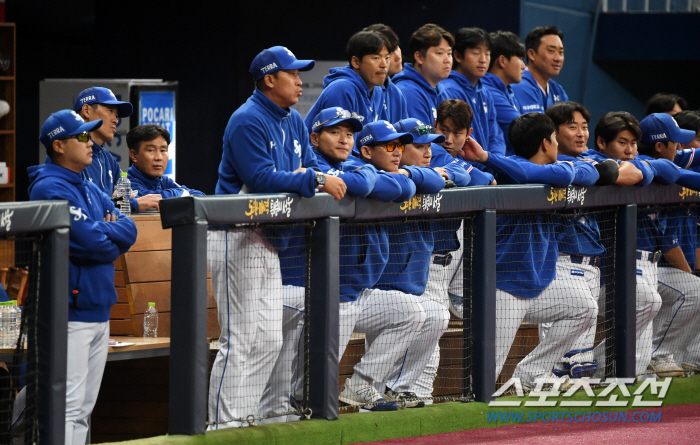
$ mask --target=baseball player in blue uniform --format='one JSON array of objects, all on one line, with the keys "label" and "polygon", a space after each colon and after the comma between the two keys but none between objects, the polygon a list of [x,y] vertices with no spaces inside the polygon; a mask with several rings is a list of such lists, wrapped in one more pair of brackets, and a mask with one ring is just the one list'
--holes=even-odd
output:
[{"label": "baseball player in blue uniform", "polygon": [[[638,212],[636,303],[636,375],[644,374],[651,359],[652,347],[652,321],[661,307],[661,298],[657,289],[657,263],[661,254],[657,240],[660,234],[658,212],[650,210]],[[591,159],[600,162],[610,159],[632,163],[642,172],[642,179],[636,184],[645,186],[655,179],[666,184],[675,182],[679,176],[679,169],[671,162],[664,159],[657,160],[653,159],[643,160],[636,158],[637,144],[642,135],[638,122],[633,116],[625,112],[610,112],[600,117],[594,132],[597,150],[589,150],[581,154],[581,158]],[[598,369],[595,375],[600,377],[605,367],[605,342],[603,341],[594,349],[594,356],[598,363]]]},{"label": "baseball player in blue uniform", "polygon": [[561,85],[551,79],[558,76],[563,66],[564,60],[563,34],[556,26],[536,27],[528,33],[525,44],[527,61],[527,67],[522,76],[522,81],[512,86],[521,113],[536,112],[544,113],[547,108],[557,102],[569,100],[568,96]]},{"label": "baseball player in blue uniform", "polygon": [[[462,148],[470,138],[473,112],[466,102],[458,99],[447,99],[438,106],[435,128],[436,133],[441,135],[446,139],[439,144],[433,142],[431,165],[436,166],[452,165],[450,161],[455,163],[468,171],[470,175],[469,186],[492,185],[496,183],[492,174],[475,168],[473,163],[465,159]],[[450,299],[450,311],[458,318],[462,318],[463,271],[462,262],[463,246],[453,241],[439,240],[436,243],[435,256],[431,263],[431,273],[439,275],[450,273],[448,295]],[[416,394],[430,394],[432,390],[432,380],[422,378],[416,383],[423,386],[417,389]],[[428,292],[435,295],[441,294],[442,285],[439,280],[429,280]],[[437,373],[437,364],[432,359],[428,367],[431,375]],[[458,240],[462,239],[463,229],[461,225],[456,234]],[[458,245],[458,250],[449,253],[454,245]],[[439,356],[433,358],[439,361]]]},{"label": "baseball player in blue uniform", "polygon": [[[304,343],[301,339],[304,327],[306,249],[304,245],[303,228],[290,242],[286,249],[279,252],[284,287],[283,332],[283,347],[264,392],[260,408],[260,423],[272,423],[286,420],[280,416],[298,408],[296,401],[302,398],[304,365],[298,358],[304,356]],[[365,198],[372,193],[377,182],[378,171],[370,164],[353,170],[344,171],[344,164],[353,149],[355,133],[363,128],[360,122],[350,111],[337,107],[323,110],[314,118],[310,140],[315,149],[320,169],[324,174],[341,178],[347,187],[347,192],[353,196]],[[345,271],[355,263],[345,260],[347,253],[341,252],[341,295],[352,295],[348,301],[356,301],[362,287],[349,291],[360,277]],[[379,195],[390,200],[396,199],[401,191],[399,184],[387,175],[380,180],[380,185],[373,197]],[[344,236],[348,228],[342,227],[340,246],[355,238]],[[376,240],[380,238],[373,226],[367,229],[367,236]],[[379,408],[372,405],[372,409],[399,408],[394,404],[382,404]],[[373,243],[370,249],[381,243]],[[341,326],[349,324],[341,321]],[[341,356],[345,346],[341,346]],[[359,286],[366,285],[365,280]],[[351,326],[347,338],[352,330]]]},{"label": "baseball player in blue uniform", "polygon": [[[209,418],[213,428],[248,425],[245,417],[256,414],[267,381],[282,347],[283,291],[279,260],[276,247],[260,229],[240,227],[208,231],[208,263],[217,304],[221,334],[219,341],[220,348],[212,369],[209,397]],[[311,149],[307,130],[300,115],[290,107],[298,102],[302,92],[299,72],[313,69],[314,60],[298,60],[286,47],[276,46],[259,53],[251,64],[250,72],[256,82],[256,91],[231,117],[225,131],[223,152],[216,189],[216,194],[295,192],[305,197],[314,196],[317,187],[338,199],[344,195],[346,186],[340,179],[319,173],[315,155]]]},{"label": "baseball player in blue uniform", "polygon": [[180,185],[164,174],[168,163],[168,147],[170,143],[170,134],[165,128],[152,124],[136,126],[128,132],[126,137],[129,150],[129,154],[133,164],[128,170],[128,176],[131,182],[132,189],[136,191],[138,196],[153,194],[158,194],[165,198],[188,196],[205,196],[202,192]]},{"label": "baseball player in blue uniform", "polygon": [[386,118],[386,113],[384,107],[383,85],[388,78],[388,72],[390,53],[394,50],[384,35],[373,31],[361,31],[352,36],[347,45],[348,66],[341,68],[332,68],[329,74],[325,76],[322,93],[309,111],[305,121],[307,128],[311,133],[313,125],[312,119],[320,112],[326,108],[339,107],[354,113],[363,124]]},{"label": "baseball player in blue uniform", "polygon": [[[375,225],[374,228],[347,228],[345,241],[341,240],[341,257],[345,256],[349,264],[341,272],[341,277],[349,272],[357,278],[348,277],[348,291],[341,290],[341,299],[350,303],[341,303],[340,344],[344,351],[352,331],[365,334],[366,350],[360,362],[355,366],[353,376],[346,380],[340,396],[341,402],[351,405],[386,410],[396,409],[399,402],[407,406],[421,404],[413,394],[397,390],[384,392],[384,386],[395,367],[407,353],[407,349],[426,322],[426,311],[414,294],[422,294],[420,281],[423,277],[420,262],[407,264],[404,249],[413,244],[397,244],[396,237],[386,225]],[[357,136],[356,146],[360,146],[360,157],[349,156],[346,166],[353,169],[371,164],[379,171],[378,179],[387,174],[400,185],[401,194],[393,200],[399,202],[408,200],[416,193],[434,193],[437,187],[443,187],[445,182],[441,175],[434,170],[408,166],[400,168],[401,157],[406,143],[414,142],[411,133],[400,133],[388,122],[380,120],[366,125]],[[362,245],[364,235],[374,234],[375,229],[380,237],[374,246]],[[422,252],[432,248],[432,239],[426,240],[416,239],[417,248]],[[385,249],[370,257],[361,254],[366,249],[373,250],[378,248]],[[358,256],[365,259],[359,266],[356,262]],[[398,284],[394,278],[407,281]],[[386,400],[393,402],[376,405]],[[347,250],[350,255],[342,255]]]},{"label": "baseball player in blue uniform", "polygon": [[118,301],[114,285],[114,262],[133,245],[136,239],[136,226],[132,220],[119,213],[108,196],[95,184],[80,177],[80,172],[93,162],[91,134],[104,123],[100,120],[87,123],[73,110],[62,110],[51,115],[42,126],[40,139],[46,148],[50,161],[42,165],[29,167],[30,186],[29,190],[30,200],[67,200],[70,206],[71,224],[69,251],[69,291],[65,295],[68,312],[65,436],[65,444],[85,444],[89,429],[89,419],[97,399],[108,352],[110,308]]},{"label": "baseball player in blue uniform", "polygon": [[[557,268],[558,247],[555,224],[544,215],[527,216],[502,216],[498,217],[496,256],[497,262],[497,297],[496,379],[500,373],[516,333],[522,321],[538,323],[551,323],[547,333],[536,348],[517,365],[513,376],[520,378],[524,386],[534,388],[537,379],[549,377],[553,366],[596,322],[598,307],[587,285],[572,287],[569,278],[570,266],[563,270]],[[558,187],[566,187],[574,181],[577,173],[573,162],[557,162],[557,151],[556,128],[549,117],[536,113],[528,113],[517,118],[510,127],[509,136],[517,155],[508,159],[518,163],[526,172],[528,182],[546,183]]]},{"label": "baseball player in blue uniform", "polygon": [[[114,190],[121,173],[121,168],[116,160],[104,145],[112,141],[116,132],[116,128],[119,123],[119,119],[129,117],[133,111],[131,103],[117,100],[113,92],[109,89],[101,87],[92,87],[82,91],[78,96],[72,108],[87,122],[102,120],[104,124],[92,133],[93,143],[92,147],[93,155],[93,162],[81,172],[81,177],[96,184],[101,190],[109,196],[113,196]],[[138,212],[153,208],[158,210],[161,194],[148,194],[130,199],[133,212]]]},{"label": "baseball player in blue uniform", "polygon": [[384,106],[386,113],[386,120],[390,122],[395,122],[409,117],[406,99],[401,90],[397,88],[392,79],[393,76],[399,73],[403,70],[403,63],[401,50],[398,37],[395,33],[389,26],[382,24],[373,24],[363,30],[366,31],[373,31],[382,34],[389,42],[393,49],[390,55],[390,59],[387,78],[383,86],[384,100]]},{"label": "baseball player in blue uniform", "polygon": [[403,93],[407,102],[408,116],[426,123],[434,122],[437,116],[437,107],[444,100],[449,98],[441,82],[449,76],[452,66],[452,47],[454,43],[454,39],[452,35],[442,28],[433,24],[426,24],[413,33],[409,42],[409,50],[415,63],[404,63],[404,70],[393,77],[393,82]]},{"label": "baseball player in blue uniform", "polygon": [[516,34],[504,31],[499,31],[491,34],[491,54],[489,70],[481,80],[484,89],[491,93],[497,121],[501,129],[506,147],[505,154],[509,156],[513,156],[514,152],[507,135],[510,123],[521,114],[519,106],[511,85],[521,82],[525,65],[522,59],[525,55],[524,46]]},{"label": "baseball player in blue uniform", "polygon": [[[589,137],[588,125],[590,120],[590,113],[581,104],[566,101],[557,103],[548,108],[545,113],[554,123],[557,129],[558,155],[556,160],[573,162],[577,173],[572,184],[586,187],[594,185],[608,185],[616,183],[620,185],[632,185],[642,178],[641,172],[629,163],[624,163],[624,173],[619,167],[616,161],[610,160],[599,162],[591,160],[578,160],[578,156],[586,150]],[[571,210],[561,212],[564,216],[559,222],[557,239],[559,254],[557,261],[557,270],[566,274],[572,285],[590,293],[592,300],[599,301],[601,287],[599,266],[605,253],[596,215],[583,211]],[[589,377],[593,375],[598,367],[594,358],[593,347],[596,325],[594,324],[571,348],[553,370],[554,374],[559,376],[568,375],[573,378]],[[546,337],[550,324],[544,322],[540,327],[540,335]]]},{"label": "baseball player in blue uniform", "polygon": [[[649,371],[661,377],[678,377],[683,374],[683,370],[674,359],[681,359],[694,336],[689,326],[693,325],[700,314],[698,307],[700,279],[693,274],[697,241],[697,212],[689,208],[665,211],[659,223],[663,231],[657,241],[663,254],[658,270],[658,290],[662,300],[662,306],[653,323],[653,348]],[[664,113],[656,113],[645,117],[640,123],[642,138],[638,148],[641,158],[663,158],[671,161],[676,158],[681,144],[689,144],[695,137],[695,132],[679,128],[673,117]],[[700,181],[695,180],[694,188],[688,181],[694,176],[700,177],[696,172],[683,172],[688,177],[678,181],[697,191]]]},{"label": "baseball player in blue uniform", "polygon": [[487,151],[504,155],[506,150],[502,131],[497,121],[494,101],[489,90],[484,88],[481,80],[486,74],[490,63],[491,45],[491,38],[484,30],[477,28],[461,28],[455,35],[455,43],[453,47],[453,68],[448,78],[442,82],[450,98],[463,100],[471,106],[473,113],[473,120],[471,137]]},{"label": "baseball player in blue uniform", "polygon": [[[449,321],[449,313],[446,307],[423,296],[428,276],[428,266],[434,243],[433,233],[427,223],[402,221],[402,224],[393,224],[388,227],[389,243],[389,260],[374,288],[387,292],[399,292],[403,295],[407,295],[421,306],[424,323],[407,346],[407,350],[393,362],[393,368],[383,381],[374,380],[374,387],[385,393],[385,399],[403,403],[407,407],[420,407],[425,405],[410,389],[424,369]],[[406,172],[416,187],[416,192],[424,194],[433,194],[440,191],[449,177],[445,169],[440,168],[434,169],[430,168],[430,161],[423,156],[421,150],[412,145],[416,141],[411,132],[406,132],[411,138],[410,147],[397,147],[392,154],[392,161],[398,161],[399,172]],[[377,338],[380,332],[366,332],[366,342],[370,349],[378,349],[387,348]],[[377,139],[386,139],[394,135],[378,136],[383,132],[392,131],[395,127],[388,123],[379,121],[372,129],[377,132]],[[419,133],[420,128],[414,128],[415,120],[403,123]],[[424,138],[419,136],[417,145],[427,145]],[[358,137],[364,141],[365,129]],[[402,158],[408,149],[408,159]]]}]

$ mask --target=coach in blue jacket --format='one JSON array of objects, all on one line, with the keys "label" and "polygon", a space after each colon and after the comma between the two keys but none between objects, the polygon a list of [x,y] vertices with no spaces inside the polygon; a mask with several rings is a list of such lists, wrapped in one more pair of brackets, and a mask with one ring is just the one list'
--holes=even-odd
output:
[{"label": "coach in blue jacket", "polygon": [[129,148],[129,155],[133,165],[129,168],[128,173],[132,189],[136,191],[138,196],[153,194],[158,194],[165,198],[188,196],[204,196],[202,192],[180,185],[164,174],[168,164],[168,147],[171,141],[169,132],[164,128],[154,124],[147,124],[132,128],[126,135],[127,144]]},{"label": "coach in blue jacket", "polygon": [[564,60],[563,33],[555,25],[546,27],[537,27],[528,33],[525,44],[526,48],[527,67],[522,76],[522,82],[513,85],[513,90],[522,114],[533,112],[544,113],[547,108],[557,102],[569,100],[568,96],[561,85],[551,79],[558,76],[563,66]]},{"label": "coach in blue jacket", "polygon": [[[249,425],[245,418],[256,413],[266,384],[282,346],[282,323],[283,301],[280,265],[274,238],[269,240],[262,231],[247,227],[208,231],[208,261],[217,304],[221,334],[219,342],[220,347],[212,371],[209,394],[209,419],[213,428]],[[299,71],[312,70],[315,61],[298,59],[286,47],[276,46],[259,53],[251,64],[250,72],[256,82],[256,91],[231,117],[225,131],[216,194],[295,192],[305,197],[313,196],[318,188],[341,200],[346,188],[341,180],[319,173],[316,158],[310,146],[307,130],[299,113],[289,107],[297,103],[302,92]],[[282,243],[288,240],[281,236],[275,239]]]},{"label": "coach in blue jacket", "polygon": [[[104,123],[91,134],[92,140],[93,162],[81,172],[81,177],[96,184],[105,193],[109,196],[113,196],[114,190],[121,173],[121,169],[117,161],[104,145],[113,140],[120,119],[129,117],[133,111],[132,103],[119,101],[110,89],[102,87],[91,87],[80,92],[73,106],[74,111],[80,115],[87,123],[101,119]],[[159,210],[159,203],[161,196],[157,194],[145,195],[136,198],[131,198],[131,206],[134,213],[152,208]]]},{"label": "coach in blue jacket", "polygon": [[81,179],[80,173],[93,162],[91,133],[102,125],[102,120],[86,123],[75,111],[63,110],[51,115],[42,126],[40,139],[46,148],[50,162],[29,168],[30,183],[29,192],[31,200],[67,200],[70,206],[71,224],[69,251],[69,293],[66,297],[69,307],[68,340],[67,344],[68,360],[66,387],[65,444],[85,444],[88,432],[88,420],[96,401],[108,353],[110,309],[117,299],[114,283],[114,261],[129,249],[136,240],[136,227],[132,220],[119,213],[107,195],[94,183]]}]

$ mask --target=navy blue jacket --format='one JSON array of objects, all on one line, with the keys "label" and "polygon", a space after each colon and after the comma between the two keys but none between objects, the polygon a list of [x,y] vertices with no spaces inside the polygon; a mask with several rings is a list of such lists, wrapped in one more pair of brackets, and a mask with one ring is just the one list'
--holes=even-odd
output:
[{"label": "navy blue jacket", "polygon": [[[376,287],[385,290],[398,290],[402,292],[419,296],[424,293],[428,277],[428,269],[434,245],[434,235],[429,221],[406,221],[401,220],[388,225],[389,243],[389,259]],[[438,193],[444,187],[445,182],[441,175],[431,168],[410,166],[403,166],[411,175],[411,181],[414,182],[419,193],[430,194]]]},{"label": "navy blue jacket", "polygon": [[404,70],[396,74],[392,79],[394,83],[403,93],[406,99],[407,103],[408,116],[419,120],[427,124],[433,125],[437,116],[437,108],[442,101],[450,98],[441,82],[440,81],[434,89],[428,82],[419,72],[414,69],[412,64],[406,63],[404,66]]},{"label": "navy blue jacket", "polygon": [[494,101],[488,89],[484,89],[480,79],[475,86],[462,74],[456,71],[452,71],[447,79],[441,82],[450,98],[463,100],[471,106],[473,113],[472,136],[486,151],[506,155],[506,148],[502,131],[497,121],[496,110],[494,105]]},{"label": "navy blue jacket", "polygon": [[510,143],[508,135],[510,123],[516,118],[521,115],[519,105],[511,86],[506,86],[498,76],[487,72],[481,80],[484,89],[488,90],[491,95],[496,114],[496,119],[501,129],[506,147],[506,155],[511,156],[515,154],[512,144]]},{"label": "navy blue jacket", "polygon": [[[556,277],[556,263],[558,256],[556,225],[550,215],[542,214],[535,215],[501,216],[497,218],[496,270],[496,284],[497,288],[517,296],[527,298],[537,297]],[[567,163],[538,165],[518,156],[507,158],[518,162],[527,174],[527,182],[552,184],[556,187],[565,187],[571,184],[575,176],[574,166]]]},{"label": "navy blue jacket", "polygon": [[[257,89],[246,102],[234,112],[229,121],[224,134],[222,159],[218,170],[219,178],[216,187],[216,194],[238,194],[245,185],[248,192],[259,193],[294,192],[306,197],[314,196],[316,187],[315,178],[318,165],[309,140],[308,131],[299,113],[293,109],[282,109]],[[300,167],[309,168],[305,173],[292,173]]]},{"label": "navy blue jacket", "polygon": [[323,90],[321,94],[306,116],[305,122],[308,132],[312,132],[313,120],[320,111],[327,108],[340,107],[348,111],[356,113],[363,125],[380,119],[388,120],[384,107],[384,93],[382,87],[374,87],[371,92],[364,80],[348,64],[345,68],[330,68],[330,73],[324,77]]},{"label": "navy blue jacket", "polygon": [[204,196],[204,193],[178,184],[169,177],[164,175],[160,177],[151,177],[138,170],[134,164],[128,170],[128,177],[131,182],[131,189],[137,191],[137,196],[152,194],[160,194],[164,199],[183,196],[186,191],[189,195],[196,196]]},{"label": "navy blue jacket", "polygon": [[402,91],[396,86],[391,78],[388,78],[383,87],[384,103],[385,112],[387,117],[386,120],[389,122],[396,122],[410,117],[408,113],[407,101]]},{"label": "navy blue jacket", "polygon": [[550,79],[548,83],[548,94],[546,94],[538,84],[529,70],[525,69],[522,76],[522,80],[520,83],[511,85],[520,109],[520,113],[525,114],[531,112],[537,112],[544,113],[548,107],[555,103],[569,100],[568,96],[561,85]]},{"label": "navy blue jacket", "polygon": [[[120,254],[127,252],[136,240],[137,231],[134,222],[120,213],[114,206],[109,197],[92,182],[82,180],[78,174],[55,164],[45,164],[28,168],[31,183],[29,188],[30,200],[68,200],[71,217],[71,225],[69,247],[69,293],[65,296],[69,306],[69,321],[92,322],[105,322],[109,320],[111,306],[116,303],[117,295],[114,286],[114,261],[118,259]],[[104,217],[115,212],[118,217],[117,221],[104,222]]]}]

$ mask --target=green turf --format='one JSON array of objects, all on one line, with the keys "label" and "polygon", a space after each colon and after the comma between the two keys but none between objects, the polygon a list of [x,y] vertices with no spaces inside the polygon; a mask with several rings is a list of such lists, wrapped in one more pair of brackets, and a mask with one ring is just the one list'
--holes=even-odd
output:
[{"label": "green turf", "polygon": [[[633,407],[620,408],[604,407],[577,407],[573,408],[551,407],[525,407],[491,408],[482,403],[462,403],[454,402],[430,405],[420,409],[408,409],[395,412],[361,413],[343,415],[336,421],[315,420],[275,424],[210,432],[202,436],[164,436],[118,443],[138,445],[198,445],[239,444],[277,444],[281,445],[348,444],[459,431],[477,428],[494,427],[506,424],[487,422],[486,413],[490,411],[582,411],[586,412],[640,409]],[[663,406],[700,403],[700,376],[674,379],[664,400]],[[588,400],[584,392],[580,390],[575,396],[566,400]],[[632,400],[634,396],[625,399],[616,388],[615,393],[619,394],[618,400]],[[645,400],[656,400],[647,389]],[[498,400],[518,400],[514,396]],[[639,385],[630,388],[631,395]]]}]

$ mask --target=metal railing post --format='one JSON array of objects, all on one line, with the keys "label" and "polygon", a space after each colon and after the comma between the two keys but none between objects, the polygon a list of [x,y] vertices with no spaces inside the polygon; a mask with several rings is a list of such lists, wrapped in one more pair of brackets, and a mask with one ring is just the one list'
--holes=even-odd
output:
[{"label": "metal railing post", "polygon": [[[473,371],[473,384],[475,399],[480,402],[490,402],[495,389],[495,360],[496,350],[495,346],[496,324],[496,210],[485,210],[476,214],[474,225],[472,264],[472,324],[473,339],[478,339],[473,346],[474,356],[472,361]],[[468,303],[465,297],[464,303]]]},{"label": "metal railing post", "polygon": [[[34,407],[38,412],[40,444],[62,445],[65,439],[66,379],[67,368],[68,308],[67,302],[69,285],[69,228],[58,228],[46,233],[40,248],[40,259],[38,301],[40,308],[31,308],[37,324],[37,345],[33,345],[38,349],[38,399],[41,405]],[[27,387],[28,394],[34,393],[31,387]],[[28,341],[33,342],[31,337]]]},{"label": "metal railing post", "polygon": [[337,420],[339,413],[339,293],[339,217],[327,217],[316,221],[311,241],[310,288],[310,307],[308,315],[309,329],[309,381],[314,383],[309,385],[308,399],[313,418],[321,418],[329,420]]},{"label": "metal railing post", "polygon": [[193,224],[172,227],[171,324],[170,372],[169,407],[169,422],[168,431],[170,435],[181,434],[185,435],[204,434],[206,429],[208,384],[207,307],[207,222],[198,221]]},{"label": "metal railing post", "polygon": [[637,224],[637,204],[629,204],[619,208],[617,216],[615,246],[616,255],[615,260],[615,294],[614,298],[615,318],[615,343],[616,377],[635,377],[636,344],[635,340],[636,322],[635,317],[636,295],[636,258]]}]

